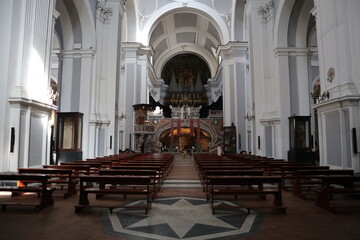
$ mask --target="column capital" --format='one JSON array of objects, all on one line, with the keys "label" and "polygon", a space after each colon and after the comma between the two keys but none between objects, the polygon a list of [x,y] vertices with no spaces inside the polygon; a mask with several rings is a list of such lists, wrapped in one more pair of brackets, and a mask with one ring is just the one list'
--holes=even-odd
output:
[{"label": "column capital", "polygon": [[112,8],[107,7],[105,2],[102,0],[97,0],[96,9],[96,15],[99,20],[104,23],[108,21],[109,21],[113,14]]},{"label": "column capital", "polygon": [[269,21],[274,14],[273,15],[274,2],[275,1],[271,0],[264,5],[260,7],[259,7],[258,11],[258,15],[261,15],[264,22],[265,22]]},{"label": "column capital", "polygon": [[[112,9],[114,7],[116,8],[119,14],[121,19],[123,18],[125,12],[125,8],[126,0],[107,0],[106,5],[108,8]],[[115,12],[115,9],[114,10]]]}]

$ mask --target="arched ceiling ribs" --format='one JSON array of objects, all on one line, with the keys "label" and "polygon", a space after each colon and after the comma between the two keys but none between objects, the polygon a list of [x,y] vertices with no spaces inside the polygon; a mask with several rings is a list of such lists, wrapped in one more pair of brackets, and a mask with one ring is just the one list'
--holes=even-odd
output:
[{"label": "arched ceiling ribs", "polygon": [[144,24],[141,29],[141,41],[146,45],[150,45],[154,48],[155,54],[153,57],[153,61],[156,74],[159,78],[161,69],[165,62],[176,54],[188,52],[201,56],[208,64],[213,77],[216,73],[218,63],[215,50],[219,45],[229,42],[229,29],[224,20],[215,10],[205,5],[198,2],[189,2],[185,8],[183,4],[178,2],[168,4],[155,11]]}]

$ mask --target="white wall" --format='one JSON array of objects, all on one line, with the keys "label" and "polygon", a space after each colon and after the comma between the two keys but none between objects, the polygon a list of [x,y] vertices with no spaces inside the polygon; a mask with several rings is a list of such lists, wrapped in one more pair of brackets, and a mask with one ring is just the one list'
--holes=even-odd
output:
[{"label": "white wall", "polygon": [[12,16],[14,3],[11,1],[0,1],[0,35],[2,36],[0,39],[0,79],[2,79],[0,82],[0,142],[0,157],[3,161],[0,161],[0,171],[6,171],[8,168],[8,163],[10,147],[10,133],[9,110],[9,104],[7,101],[9,89],[9,71],[10,49],[11,33],[13,22],[13,18]]},{"label": "white wall", "polygon": [[[5,62],[1,66],[1,73],[4,81],[1,81],[1,90],[0,109],[3,113],[0,119],[0,128],[5,132],[1,132],[0,143],[0,150],[3,154],[0,169],[6,171],[15,171],[19,166],[28,164],[28,153],[39,153],[40,162],[46,163],[49,159],[47,155],[49,144],[47,121],[36,124],[36,128],[41,134],[35,139],[41,143],[41,147],[33,144],[29,144],[31,120],[29,116],[40,111],[43,117],[47,119],[49,115],[54,108],[48,95],[49,83],[50,57],[52,37],[53,17],[52,13],[54,1],[35,0],[37,1],[11,1],[1,2],[2,17],[7,17],[0,23],[5,25],[1,27],[1,33],[4,37],[1,41],[1,55],[0,60]],[[14,152],[9,153],[10,133],[11,128],[15,128],[15,139]]]},{"label": "white wall", "polygon": [[[317,20],[316,24],[317,28],[319,60],[319,72],[322,92],[329,91],[329,98],[315,105],[320,117],[319,128],[320,143],[322,148],[320,152],[320,162],[324,164],[328,164],[338,168],[352,168],[360,172],[359,159],[359,153],[354,153],[350,131],[354,128],[357,130],[357,139],[359,139],[358,129],[360,128],[359,115],[359,68],[360,50],[359,45],[360,35],[359,28],[353,24],[359,20],[358,12],[360,9],[360,2],[355,0],[349,1],[322,1],[316,0],[315,5],[314,14]],[[336,71],[333,80],[328,80],[328,72],[331,67]]]}]

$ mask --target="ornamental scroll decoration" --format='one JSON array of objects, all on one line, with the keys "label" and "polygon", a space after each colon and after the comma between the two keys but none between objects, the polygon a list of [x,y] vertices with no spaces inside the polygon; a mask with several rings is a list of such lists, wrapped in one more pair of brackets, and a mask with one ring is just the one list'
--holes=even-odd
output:
[{"label": "ornamental scroll decoration", "polygon": [[313,92],[312,90],[311,95],[312,99],[313,97],[314,103],[318,103],[323,101],[329,99],[330,95],[328,91],[326,91],[322,93],[321,92],[320,85],[316,84],[315,86],[314,84]]}]

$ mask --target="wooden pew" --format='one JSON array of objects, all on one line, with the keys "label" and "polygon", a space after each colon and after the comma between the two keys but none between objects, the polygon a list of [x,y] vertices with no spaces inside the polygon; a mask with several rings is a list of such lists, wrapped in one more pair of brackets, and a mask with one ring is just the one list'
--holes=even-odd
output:
[{"label": "wooden pew", "polygon": [[[71,169],[61,169],[41,168],[18,168],[19,175],[20,174],[30,174],[34,173],[39,174],[44,174],[48,175],[49,179],[48,180],[48,185],[55,186],[53,187],[60,186],[60,190],[64,190],[64,185],[65,187],[65,191],[63,191],[63,197],[66,198],[76,194],[77,193],[76,186],[78,182],[77,180],[73,178],[73,170]],[[59,192],[57,188],[55,192],[55,193]]]},{"label": "wooden pew", "polygon": [[[67,164],[63,165],[43,165],[43,168],[62,169],[69,169],[73,170],[73,179],[79,181],[79,177],[84,175],[97,174],[99,173],[98,169],[94,169],[92,168],[88,165],[79,164],[75,164],[69,165],[71,164]],[[89,185],[90,188],[91,185]],[[88,183],[90,184],[92,183]]]},{"label": "wooden pew", "polygon": [[154,160],[156,159],[149,160],[139,159],[137,160],[132,160],[125,163],[120,164],[123,165],[136,165],[153,166],[157,166],[159,165],[163,167],[164,176],[167,177],[170,172],[173,166],[173,159],[169,160]]},{"label": "wooden pew", "polygon": [[[249,213],[251,208],[267,208],[271,207],[279,210],[284,213],[286,213],[286,209],[283,205],[282,196],[281,177],[277,176],[208,176],[211,184],[210,192],[211,200],[211,205],[214,215],[215,209],[224,208],[247,208]],[[272,206],[268,206],[262,205],[261,207],[248,205],[244,206],[231,206],[215,205],[214,202],[218,199],[222,198],[215,198],[216,196],[227,195],[251,195],[253,194],[258,195],[263,197],[269,194],[274,195],[274,200]],[[267,187],[270,183],[271,187]]]},{"label": "wooden pew", "polygon": [[200,172],[203,168],[213,166],[225,166],[223,167],[230,166],[246,166],[242,163],[239,163],[234,161],[232,162],[227,162],[229,161],[222,162],[215,161],[211,162],[201,162],[195,165],[197,172]]},{"label": "wooden pew", "polygon": [[201,181],[202,185],[203,183],[203,189],[206,194],[207,198],[208,201],[210,197],[209,188],[209,187],[211,183],[209,178],[212,176],[261,176],[263,175],[263,171],[261,170],[238,170],[234,169],[236,170],[208,170],[204,171],[204,175],[202,180]]},{"label": "wooden pew", "polygon": [[[333,204],[329,203],[334,200],[334,195],[340,194],[343,195],[351,195],[360,194],[360,176],[325,176],[322,183],[321,187],[313,189],[317,193],[317,197],[315,205],[324,209],[331,212],[336,213],[336,208]],[[359,198],[356,199],[359,200]]]},{"label": "wooden pew", "polygon": [[[93,174],[97,174],[99,169],[101,169],[103,165],[101,164],[103,163],[87,161],[83,161],[79,160],[80,161],[70,162],[63,162],[59,165],[62,166],[77,166],[82,167],[80,166],[90,167],[89,173]],[[75,169],[74,169],[75,171],[77,170]]]},{"label": "wooden pew", "polygon": [[[40,200],[35,202],[31,203],[27,201],[16,201],[15,197],[10,201],[4,202],[0,202],[0,205],[2,205],[2,209],[5,211],[8,205],[19,206],[34,206],[36,212],[42,209],[54,204],[54,199],[53,201],[52,195],[55,189],[54,187],[48,187],[48,181],[49,177],[44,174],[30,174],[8,173],[0,173],[0,180],[7,181],[21,181],[17,186],[0,186],[0,191],[8,191],[14,193],[21,194],[30,192],[32,193],[36,193]],[[41,186],[25,186],[21,182],[23,181],[28,182],[30,181],[35,182],[39,182]]]},{"label": "wooden pew", "polygon": [[100,169],[99,171],[99,175],[111,175],[130,176],[147,176],[151,177],[151,183],[150,183],[153,187],[152,194],[153,192],[152,199],[156,198],[157,193],[160,188],[160,177],[155,170],[148,170],[130,169]]},{"label": "wooden pew", "polygon": [[71,164],[68,164],[64,165],[43,165],[43,168],[58,169],[69,169],[73,170],[73,178],[77,178],[82,175],[88,175],[92,173],[98,173],[98,171],[94,172],[92,172],[90,166],[88,165],[77,164],[69,165]]},{"label": "wooden pew", "polygon": [[251,166],[245,166],[239,165],[241,166],[204,166],[200,169],[199,170],[198,174],[200,179],[203,179],[205,170],[206,171],[215,170],[248,170],[253,170],[253,167]]},{"label": "wooden pew", "polygon": [[157,172],[157,176],[159,176],[160,184],[161,185],[163,184],[164,180],[165,177],[163,173],[163,169],[162,166],[146,166],[134,165],[136,166],[128,165],[114,165],[113,164],[112,169],[123,170],[127,170],[125,169],[132,170],[154,170]]},{"label": "wooden pew", "polygon": [[[281,175],[281,168],[284,167],[288,166],[291,167],[295,167],[300,166],[298,167],[305,166],[311,166],[311,164],[309,163],[301,163],[290,161],[285,161],[281,162],[273,162],[266,164],[268,165],[267,172],[268,175]],[[314,166],[313,164],[312,166]]]},{"label": "wooden pew", "polygon": [[296,172],[296,171],[301,170],[329,170],[329,166],[322,166],[308,165],[302,166],[304,165],[284,165],[282,166],[281,167],[281,173],[283,190],[287,191],[288,190],[287,181],[285,180],[293,180],[297,177]]},{"label": "wooden pew", "polygon": [[[96,176],[92,175],[90,176],[80,176],[80,187],[79,204],[74,206],[75,208],[75,213],[78,213],[81,209],[90,207],[97,208],[109,208],[111,213],[113,208],[138,208],[145,209],[146,216],[151,206],[152,193],[150,187],[151,181],[151,177],[147,176],[116,176],[102,175]],[[130,206],[122,204],[113,205],[101,204],[90,204],[88,197],[89,192],[101,196],[108,194],[133,195],[144,195],[146,200],[146,205],[136,206]],[[86,187],[87,182],[95,183],[99,183],[99,186],[106,186],[104,187]],[[113,188],[114,185],[117,185],[117,188]]]},{"label": "wooden pew", "polygon": [[[354,172],[353,170],[337,170],[325,169],[317,170],[311,169],[309,170],[297,170],[295,179],[293,181],[293,195],[294,195],[302,199],[306,199],[306,195],[310,195],[315,193],[311,190],[315,187],[318,187],[322,185],[323,179],[324,176],[345,175],[353,176]],[[304,191],[305,188],[309,189],[307,190],[309,191]]]}]

